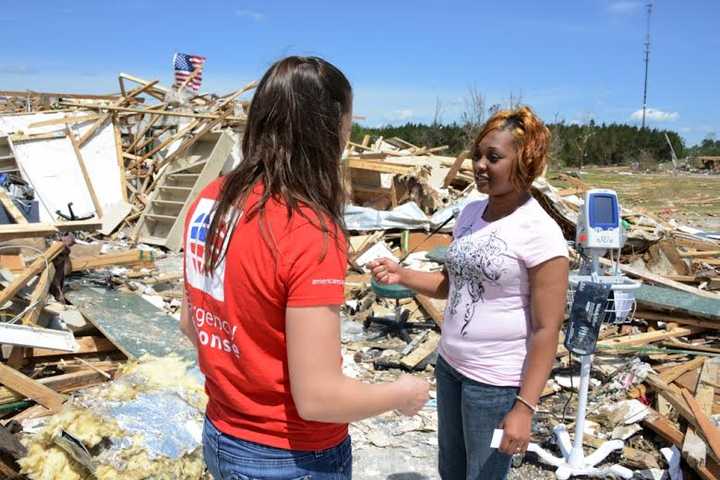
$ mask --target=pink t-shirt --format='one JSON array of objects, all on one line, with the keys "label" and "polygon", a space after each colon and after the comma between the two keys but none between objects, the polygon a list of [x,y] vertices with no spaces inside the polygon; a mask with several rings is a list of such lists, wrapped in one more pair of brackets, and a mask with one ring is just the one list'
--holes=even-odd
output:
[{"label": "pink t-shirt", "polygon": [[482,383],[499,386],[519,386],[524,368],[531,315],[528,270],[552,258],[568,256],[567,244],[559,227],[534,199],[530,199],[509,215],[489,224],[481,218],[488,200],[472,202],[463,209],[454,231],[454,240],[448,250],[446,265],[450,282],[448,302],[445,313],[439,352],[450,365],[465,376]]}]

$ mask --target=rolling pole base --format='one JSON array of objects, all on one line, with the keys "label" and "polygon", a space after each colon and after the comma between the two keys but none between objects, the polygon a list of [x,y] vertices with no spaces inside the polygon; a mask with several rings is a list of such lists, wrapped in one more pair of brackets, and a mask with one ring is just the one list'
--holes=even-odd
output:
[{"label": "rolling pole base", "polygon": [[583,476],[598,478],[618,477],[625,479],[630,479],[634,476],[632,471],[620,465],[615,465],[599,468],[595,466],[600,463],[611,453],[616,450],[621,450],[624,446],[624,442],[620,440],[609,441],[605,443],[593,453],[585,457],[582,450],[573,449],[569,435],[564,425],[557,425],[554,430],[562,457],[556,457],[536,444],[532,443],[528,446],[528,451],[536,453],[544,463],[557,467],[556,477],[561,480],[566,480],[572,477]]}]

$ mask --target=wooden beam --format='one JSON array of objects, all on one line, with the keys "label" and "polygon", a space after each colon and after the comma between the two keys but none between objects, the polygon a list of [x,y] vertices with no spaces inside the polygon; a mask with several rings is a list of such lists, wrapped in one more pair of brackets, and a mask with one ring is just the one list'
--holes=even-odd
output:
[{"label": "wooden beam", "polygon": [[59,411],[62,407],[64,400],[63,396],[44,385],[12,368],[0,363],[0,382],[11,390],[35,401],[52,411]]},{"label": "wooden beam", "polygon": [[62,232],[66,232],[83,231],[90,232],[98,230],[102,227],[102,222],[95,218],[91,219],[85,220],[68,221],[64,221],[55,223],[54,226],[58,231]]},{"label": "wooden beam", "polygon": [[[676,337],[686,336],[705,331],[705,328],[695,327],[677,327],[670,330],[662,330],[642,333],[634,335],[628,335],[616,338],[598,341],[596,345],[596,351],[600,352],[604,349],[610,350],[614,348],[618,348],[633,346],[640,346]],[[556,356],[560,357],[569,354],[564,345],[559,345]]]},{"label": "wooden beam", "polygon": [[[90,109],[106,110],[111,112],[115,111],[120,112],[129,112],[145,114],[156,114],[166,116],[183,117],[188,118],[212,120],[216,120],[221,118],[221,116],[214,114],[206,114],[186,112],[180,112],[164,110],[153,110],[130,107],[126,107],[106,105],[77,104],[73,102],[63,102],[63,104]],[[229,121],[238,122],[242,122],[247,119],[244,117],[228,116],[225,118]]]},{"label": "wooden beam", "polygon": [[30,297],[30,304],[35,306],[26,314],[22,320],[22,324],[27,325],[35,325],[42,310],[45,305],[50,285],[55,275],[55,267],[51,261],[42,272],[39,277],[36,285]]},{"label": "wooden beam", "polygon": [[465,159],[469,157],[470,153],[469,151],[463,151],[456,159],[447,174],[443,182],[443,188],[448,188],[452,183],[455,179],[463,164]]},{"label": "wooden beam", "polygon": [[32,278],[45,269],[47,260],[48,264],[63,251],[65,247],[62,242],[54,242],[44,253],[43,255],[34,260],[32,264],[20,274],[16,276],[13,280],[5,289],[0,292],[0,308],[14,297],[23,287],[27,285]]},{"label": "wooden beam", "polygon": [[102,217],[102,207],[97,196],[90,177],[87,168],[80,151],[80,145],[78,141],[75,137],[69,126],[66,126],[66,134],[72,144],[76,157],[84,178],[85,183],[92,200],[95,209],[96,215],[98,218]]},{"label": "wooden beam", "polygon": [[438,326],[438,327],[442,327],[443,321],[443,314],[437,309],[433,303],[431,298],[425,296],[418,293],[415,297],[416,302],[420,305],[423,310],[429,315]]},{"label": "wooden beam", "polygon": [[[619,264],[619,269],[629,276],[639,278],[648,282],[665,286],[696,295],[717,300],[720,300],[720,295],[708,292],[671,280],[659,275],[637,269],[623,264]],[[600,263],[606,266],[611,266],[612,264],[609,259],[601,258]]]},{"label": "wooden beam", "polygon": [[635,316],[645,320],[651,320],[688,325],[713,329],[720,329],[720,322],[675,314],[657,312],[643,311],[636,312]]},{"label": "wooden beam", "polygon": [[122,150],[122,142],[121,133],[117,123],[117,117],[114,116],[112,120],[112,124],[114,136],[116,156],[117,161],[120,173],[121,191],[124,201],[128,202],[127,187],[127,183],[125,163]]},{"label": "wooden beam", "polygon": [[28,224],[27,220],[20,210],[17,207],[8,194],[4,190],[0,189],[0,202],[6,211],[16,224]]},{"label": "wooden beam", "polygon": [[72,267],[72,272],[79,272],[85,270],[109,266],[124,265],[130,265],[155,261],[155,256],[153,252],[136,249],[117,253],[111,253],[89,257],[84,257],[71,259]]},{"label": "wooden beam", "polygon": [[[105,338],[104,337],[87,336],[76,338],[79,350],[73,355],[95,353],[105,353],[117,350],[114,344]],[[67,356],[68,352],[49,349],[32,348],[32,358],[38,358],[56,356]]]},{"label": "wooden beam", "polygon": [[[67,393],[76,390],[103,383],[107,380],[103,375],[91,369],[87,369],[71,373],[52,376],[32,381],[40,385],[59,397],[62,398],[57,392]],[[8,385],[1,378],[0,381],[9,388],[0,387],[0,404],[4,404],[24,399],[26,396],[31,398],[42,405],[52,410],[54,410],[23,392],[16,391]],[[15,371],[9,367],[0,364],[3,368]],[[115,372],[114,368],[107,371],[110,373]]]},{"label": "wooden beam", "polygon": [[58,232],[57,228],[52,225],[41,223],[28,223],[26,224],[18,224],[0,225],[0,241],[13,240],[19,238],[29,238],[44,237],[56,234]]},{"label": "wooden beam", "polygon": [[417,168],[411,165],[406,165],[386,162],[369,160],[362,160],[351,158],[348,161],[348,168],[367,170],[383,173],[402,174],[406,174],[411,172]]},{"label": "wooden beam", "polygon": [[[650,409],[650,414],[642,421],[643,425],[656,433],[660,437],[674,445],[680,450],[683,444],[685,435],[681,431],[677,429],[667,417],[660,414],[657,411]],[[703,480],[716,480],[720,479],[720,466],[713,458],[708,458],[704,467],[693,468]]]},{"label": "wooden beam", "polygon": [[703,365],[705,361],[705,357],[700,357],[695,359],[677,366],[671,368],[667,370],[662,371],[659,375],[662,380],[667,383],[671,383],[685,373],[699,368]]},{"label": "wooden beam", "polygon": [[716,457],[720,457],[720,430],[712,423],[707,414],[703,411],[702,407],[696,399],[686,389],[682,389],[681,392],[683,397],[694,415],[699,426],[699,430],[714,453]]},{"label": "wooden beam", "polygon": [[50,127],[54,125],[64,125],[78,123],[90,122],[96,120],[100,117],[98,114],[94,113],[90,115],[82,115],[73,117],[66,115],[61,118],[57,118],[50,120],[44,120],[40,122],[31,123],[28,128]]}]

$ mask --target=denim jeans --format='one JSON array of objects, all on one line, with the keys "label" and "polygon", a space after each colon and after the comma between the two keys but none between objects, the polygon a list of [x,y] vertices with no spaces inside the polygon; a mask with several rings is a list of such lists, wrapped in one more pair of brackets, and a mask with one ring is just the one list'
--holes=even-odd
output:
[{"label": "denim jeans", "polygon": [[203,448],[204,458],[209,471],[215,480],[350,480],[352,475],[351,437],[346,438],[340,445],[323,451],[307,452],[279,449],[239,439],[222,433],[206,417],[203,435]]},{"label": "denim jeans", "polygon": [[436,364],[438,423],[439,462],[440,477],[444,480],[502,480],[506,478],[512,457],[489,447],[493,432],[515,404],[518,387],[501,387],[484,384],[465,377],[450,366],[443,358],[439,355]]}]

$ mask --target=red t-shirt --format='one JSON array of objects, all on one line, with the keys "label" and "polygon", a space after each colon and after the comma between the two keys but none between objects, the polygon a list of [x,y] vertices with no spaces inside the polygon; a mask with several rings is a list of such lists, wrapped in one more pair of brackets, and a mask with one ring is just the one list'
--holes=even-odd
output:
[{"label": "red t-shirt", "polygon": [[[211,220],[210,215],[223,180],[218,179],[205,188],[189,209],[184,232],[184,270],[191,317],[197,335],[199,365],[206,378],[205,388],[209,397],[207,416],[219,430],[234,437],[277,448],[305,451],[314,451],[334,447],[343,441],[348,433],[347,425],[305,421],[299,416],[291,395],[285,337],[285,308],[343,304],[346,256],[344,237],[336,243],[332,233],[324,242],[321,230],[302,215],[294,214],[288,219],[286,205],[272,199],[266,203],[263,226],[277,249],[274,253],[260,230],[261,217],[257,214],[249,220],[240,213],[223,261],[210,276],[202,273],[206,234]],[[263,187],[257,185],[245,203],[249,207],[257,202]],[[318,219],[309,208],[302,209],[310,219]],[[321,260],[324,245],[326,254]]]}]

